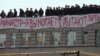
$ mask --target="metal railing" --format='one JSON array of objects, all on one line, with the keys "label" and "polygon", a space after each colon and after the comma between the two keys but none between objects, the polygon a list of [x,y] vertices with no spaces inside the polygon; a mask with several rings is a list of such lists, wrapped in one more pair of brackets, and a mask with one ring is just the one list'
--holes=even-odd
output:
[{"label": "metal railing", "polygon": [[66,56],[67,55],[68,56],[72,54],[77,54],[72,56],[80,56],[80,51],[54,51],[56,52],[53,51],[51,52],[37,52],[25,53],[4,53],[0,54],[0,56],[36,56],[34,55],[41,56],[45,56],[43,55],[47,56],[51,55],[50,56],[52,55],[50,54],[55,54],[51,56],[54,56],[57,54],[57,56]]},{"label": "metal railing", "polygon": [[76,54],[76,56],[80,56],[80,51],[64,51],[66,52],[62,52],[61,55],[64,56],[71,54]]}]

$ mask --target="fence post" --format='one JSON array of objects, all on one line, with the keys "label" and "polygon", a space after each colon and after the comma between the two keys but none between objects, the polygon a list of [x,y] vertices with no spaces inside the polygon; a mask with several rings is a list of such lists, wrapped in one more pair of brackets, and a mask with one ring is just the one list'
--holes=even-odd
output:
[{"label": "fence post", "polygon": [[80,56],[80,51],[78,51],[77,54],[77,56]]},{"label": "fence post", "polygon": [[28,52],[27,55],[25,56],[28,56]]},{"label": "fence post", "polygon": [[80,51],[69,51],[71,52],[68,51],[66,52],[61,53],[61,55],[66,56],[67,55],[68,56],[70,54],[77,54],[75,55],[80,56]]}]

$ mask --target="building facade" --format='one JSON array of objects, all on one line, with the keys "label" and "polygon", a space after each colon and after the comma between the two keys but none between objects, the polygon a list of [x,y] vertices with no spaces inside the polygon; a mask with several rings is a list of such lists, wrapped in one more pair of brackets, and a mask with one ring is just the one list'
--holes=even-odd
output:
[{"label": "building facade", "polygon": [[[95,22],[88,25],[83,27],[66,27],[56,28],[52,27],[37,29],[19,29],[11,28],[5,29],[7,28],[3,29],[0,29],[0,48],[8,48],[23,47],[60,47],[75,46],[100,46],[100,23],[98,19],[98,22]],[[1,20],[0,22],[2,22]]]},{"label": "building facade", "polygon": [[84,28],[65,28],[61,29],[51,28],[46,29],[32,30],[26,30],[10,29],[6,29],[0,30],[0,46],[1,48],[12,47],[59,47],[74,46],[100,46],[100,36],[99,38],[100,34],[100,27],[99,29],[100,23],[95,23],[97,24],[93,24],[88,26]]}]

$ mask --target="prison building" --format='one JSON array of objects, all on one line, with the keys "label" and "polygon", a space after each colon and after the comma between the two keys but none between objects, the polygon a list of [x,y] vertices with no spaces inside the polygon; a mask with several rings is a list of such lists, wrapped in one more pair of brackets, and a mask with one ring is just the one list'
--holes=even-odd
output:
[{"label": "prison building", "polygon": [[[100,15],[100,14],[88,14],[90,15],[79,15],[73,16],[75,15],[69,16],[61,16],[63,17],[55,16],[42,17],[34,18],[10,18],[0,19],[0,48],[9,48],[26,47],[35,47],[33,48],[38,47],[57,47],[78,46],[78,47],[83,46],[100,46],[100,23],[98,19],[100,19],[99,15]],[[43,23],[41,24],[37,24],[38,26],[35,25],[37,19],[40,23]],[[30,26],[35,26],[31,28],[30,27]],[[64,19],[69,19],[67,20],[62,20]],[[63,25],[65,22],[65,26]],[[47,25],[45,24],[50,23]],[[74,22],[77,21],[76,23]],[[94,18],[91,18],[92,17]],[[45,19],[47,20],[44,20]],[[52,21],[49,21],[50,20]]]}]

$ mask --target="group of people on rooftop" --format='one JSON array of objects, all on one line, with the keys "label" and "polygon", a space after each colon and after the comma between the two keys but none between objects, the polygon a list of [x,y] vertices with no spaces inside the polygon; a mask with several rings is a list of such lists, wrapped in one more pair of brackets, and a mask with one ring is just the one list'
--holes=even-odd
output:
[{"label": "group of people on rooftop", "polygon": [[30,8],[26,8],[26,11],[25,11],[21,8],[20,7],[19,16],[17,11],[18,10],[14,9],[14,13],[11,8],[10,11],[6,14],[4,10],[2,10],[2,12],[0,14],[1,18],[5,18],[18,17],[18,16],[21,17],[42,17],[45,13],[45,16],[57,16],[70,15],[76,15],[87,14],[96,13],[100,13],[100,5],[92,5],[94,4],[86,5],[84,3],[82,7],[79,6],[81,5],[76,4],[75,6],[71,5],[73,6],[67,5],[64,6],[66,7],[59,7],[61,6],[56,7],[52,7],[54,8],[47,6],[47,9],[44,11],[41,7],[38,11],[38,9],[35,9],[34,12],[32,8],[28,9]]},{"label": "group of people on rooftop", "polygon": [[26,11],[25,11],[21,8],[20,7],[19,16],[17,11],[18,10],[14,9],[14,13],[11,8],[10,10],[7,14],[7,16],[4,10],[2,10],[1,15],[0,13],[1,18],[5,18],[18,17],[18,16],[21,17],[34,17],[32,16],[37,17],[38,16],[42,17],[44,12],[42,8],[40,8],[39,12],[36,8],[34,12],[32,8],[28,9],[30,8],[26,8]]},{"label": "group of people on rooftop", "polygon": [[87,14],[96,13],[100,13],[100,5],[92,5],[94,4],[86,5],[84,3],[82,7],[79,6],[81,5],[76,4],[75,6],[71,5],[73,6],[67,5],[64,6],[66,7],[56,7],[50,8],[52,7],[47,7],[46,12],[46,16],[50,16],[53,15],[51,16],[56,15],[56,16],[63,15],[76,15]]}]

